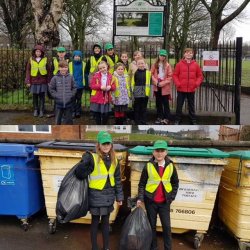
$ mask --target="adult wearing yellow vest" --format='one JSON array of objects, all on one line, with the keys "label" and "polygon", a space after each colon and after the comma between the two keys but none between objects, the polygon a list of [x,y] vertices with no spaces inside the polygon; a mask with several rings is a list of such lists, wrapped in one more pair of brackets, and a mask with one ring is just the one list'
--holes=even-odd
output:
[{"label": "adult wearing yellow vest", "polygon": [[112,75],[114,73],[114,69],[115,65],[119,60],[119,59],[118,55],[115,54],[114,47],[111,43],[107,43],[104,48],[106,52],[107,53],[103,56],[102,60],[107,62],[109,66],[109,71]]},{"label": "adult wearing yellow vest", "polygon": [[73,111],[72,109],[73,115],[72,113],[73,118],[78,118],[81,116],[82,110],[81,103],[82,105],[82,97],[83,91],[85,84],[85,80],[84,76],[85,70],[85,63],[83,60],[83,54],[81,51],[77,50],[76,50],[74,51],[73,52],[73,61],[69,63],[69,72],[72,76],[73,75],[77,88],[77,90],[73,105]]},{"label": "adult wearing yellow vest", "polygon": [[102,60],[102,47],[100,43],[95,43],[93,46],[93,53],[90,57],[86,64],[85,73],[85,88],[86,90],[90,90],[91,81],[93,76],[98,70],[98,65]]},{"label": "adult wearing yellow vest", "polygon": [[170,214],[170,206],[171,202],[175,199],[179,185],[179,181],[177,172],[174,166],[172,161],[167,157],[167,150],[168,146],[166,141],[162,140],[157,140],[153,146],[153,156],[143,169],[138,187],[138,197],[137,206],[141,206],[143,201],[146,209],[148,218],[152,229],[152,239],[151,250],[157,250],[157,239],[156,230],[157,214],[159,214],[160,220],[163,228],[164,250],[168,250],[172,249],[171,231]]},{"label": "adult wearing yellow vest", "polygon": [[45,57],[45,52],[44,47],[40,45],[36,45],[32,51],[32,56],[29,60],[27,64],[26,71],[26,77],[25,81],[27,85],[30,89],[30,91],[33,95],[33,106],[34,112],[33,114],[36,118],[39,114],[39,117],[43,117],[44,113],[45,97],[45,93],[47,92],[49,79],[49,68],[47,60],[47,57]]},{"label": "adult wearing yellow vest", "polygon": [[103,250],[109,250],[109,218],[110,214],[114,209],[113,203],[116,201],[120,207],[124,198],[122,188],[120,173],[120,167],[118,161],[115,156],[115,153],[113,149],[112,138],[108,132],[104,131],[100,131],[97,136],[96,153],[85,152],[75,171],[77,178],[82,179],[89,178],[89,210],[92,216],[91,227],[91,236],[92,250],[98,250],[97,239],[98,225],[101,218],[101,225],[103,240]]}]

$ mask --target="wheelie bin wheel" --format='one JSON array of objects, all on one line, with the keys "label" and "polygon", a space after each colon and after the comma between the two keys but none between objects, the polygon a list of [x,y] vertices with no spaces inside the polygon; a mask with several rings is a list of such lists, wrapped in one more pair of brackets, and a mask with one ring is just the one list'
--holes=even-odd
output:
[{"label": "wheelie bin wheel", "polygon": [[28,231],[29,228],[28,223],[24,223],[23,225],[22,223],[22,227],[25,232]]},{"label": "wheelie bin wheel", "polygon": [[22,225],[21,226],[24,231],[28,231],[29,227],[29,225],[27,219],[21,219]]},{"label": "wheelie bin wheel", "polygon": [[200,248],[202,241],[204,237],[204,234],[197,233],[194,238],[194,248],[196,249]]},{"label": "wheelie bin wheel", "polygon": [[50,222],[49,220],[49,225],[48,230],[50,234],[54,234],[56,231],[56,220],[51,220]]}]

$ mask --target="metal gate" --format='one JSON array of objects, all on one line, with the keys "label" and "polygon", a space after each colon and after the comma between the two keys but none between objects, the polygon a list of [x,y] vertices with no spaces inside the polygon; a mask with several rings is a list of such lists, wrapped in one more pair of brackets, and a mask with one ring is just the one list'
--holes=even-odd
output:
[{"label": "metal gate", "polygon": [[[236,113],[236,123],[239,124],[240,118],[240,92],[242,64],[242,38],[237,38],[237,41],[219,44],[218,49],[220,53],[220,68],[219,72],[208,72],[204,73],[204,81],[201,87],[197,90],[195,103],[197,111]],[[25,76],[25,70],[26,64],[29,59],[31,51],[26,49],[19,50],[12,48],[0,48],[0,104],[4,104],[9,107],[13,105],[31,105],[32,101],[32,97],[29,93],[24,82]],[[148,42],[142,45],[139,49],[144,55],[150,67],[157,58],[158,52],[161,49],[162,43]],[[195,59],[202,67],[202,52],[205,50],[210,50],[209,43],[193,43],[186,46],[192,47],[195,51]],[[116,46],[116,52],[119,54],[124,51],[128,52],[129,57],[132,58],[133,52],[130,45],[121,41]],[[176,90],[173,83],[172,92],[171,108],[174,112],[176,104]],[[92,44],[86,46],[84,50],[85,60],[87,60],[91,54],[92,48]],[[84,107],[89,107],[89,91],[83,95],[83,103]],[[177,63],[171,50],[169,57],[169,63],[173,66]],[[148,107],[155,110],[155,104],[152,97]],[[49,58],[52,58],[52,51],[48,51]],[[68,47],[69,55],[71,58],[71,49]]]}]

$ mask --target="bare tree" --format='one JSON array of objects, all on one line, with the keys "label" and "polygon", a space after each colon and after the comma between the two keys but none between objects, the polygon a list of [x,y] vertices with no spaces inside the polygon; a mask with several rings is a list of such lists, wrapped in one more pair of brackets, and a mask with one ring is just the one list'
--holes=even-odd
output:
[{"label": "bare tree", "polygon": [[33,18],[31,10],[31,5],[29,0],[16,0],[18,1],[10,0],[0,0],[0,20],[2,19],[2,23],[0,28],[2,32],[8,36],[9,37],[11,46],[19,47],[19,48],[23,47],[23,44],[31,25]]},{"label": "bare tree", "polygon": [[171,23],[169,33],[169,37],[170,41],[174,40],[173,41],[175,49],[175,56],[178,62],[181,57],[183,53],[184,48],[186,47],[187,43],[190,39],[190,34],[193,32],[194,26],[197,30],[198,26],[204,28],[203,20],[207,18],[207,12],[202,4],[200,4],[200,0],[172,0],[171,19]]},{"label": "bare tree", "polygon": [[243,11],[250,1],[250,0],[243,0],[241,4],[238,3],[237,7],[234,5],[233,11],[229,14],[223,18],[223,12],[228,8],[229,4],[233,2],[234,1],[226,0],[200,0],[206,8],[208,11],[210,15],[211,31],[210,44],[212,48],[217,48],[221,29],[228,23],[232,21],[234,19]]},{"label": "bare tree", "polygon": [[58,25],[61,19],[63,11],[63,0],[45,0],[43,1],[31,0],[31,2],[35,19],[35,38],[37,43],[40,44],[51,45],[54,47],[58,45],[60,41],[59,33],[58,29]]},{"label": "bare tree", "polygon": [[101,0],[65,0],[65,11],[62,20],[61,25],[69,34],[71,38],[74,49],[83,49],[84,44],[86,36],[95,33],[102,27],[105,25],[108,25],[106,21],[109,18],[105,15],[103,7],[101,9],[102,4],[105,4],[105,1]]}]

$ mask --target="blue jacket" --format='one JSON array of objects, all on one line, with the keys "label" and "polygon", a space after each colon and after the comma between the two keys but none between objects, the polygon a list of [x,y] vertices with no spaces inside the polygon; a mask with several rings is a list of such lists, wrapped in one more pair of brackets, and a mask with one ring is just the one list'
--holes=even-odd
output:
[{"label": "blue jacket", "polygon": [[[73,52],[73,74],[74,80],[76,84],[78,90],[79,89],[84,88],[84,79],[83,64],[82,59],[83,61],[83,55],[81,51],[77,50]],[[74,56],[80,56],[81,59],[78,61],[74,60]]]}]

